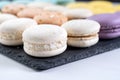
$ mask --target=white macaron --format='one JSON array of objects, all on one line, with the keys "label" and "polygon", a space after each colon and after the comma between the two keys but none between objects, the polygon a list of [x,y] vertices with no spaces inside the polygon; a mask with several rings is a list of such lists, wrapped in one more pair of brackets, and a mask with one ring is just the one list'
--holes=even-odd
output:
[{"label": "white macaron", "polygon": [[68,33],[68,45],[75,47],[89,47],[96,44],[99,40],[98,31],[99,33],[100,28],[100,24],[98,22],[91,20],[84,20],[80,19],[82,20],[72,20],[67,22],[62,25],[63,29],[64,27]]},{"label": "white macaron", "polygon": [[52,5],[54,6],[47,6],[43,9],[45,10],[58,12],[62,13],[66,11],[67,9],[68,11],[68,8],[64,6],[56,5]]},{"label": "white macaron", "polygon": [[34,25],[37,25],[36,21],[32,20],[34,19],[24,18],[18,18],[20,19],[16,19],[8,20],[4,22],[0,25],[0,43],[4,44],[5,45],[11,46],[20,45],[22,44],[22,34],[24,30]]},{"label": "white macaron", "polygon": [[67,16],[70,20],[73,19],[85,19],[93,15],[92,11],[88,10],[90,9],[78,8],[80,9],[70,9],[63,12],[63,14]]},{"label": "white macaron", "polygon": [[47,6],[52,6],[53,4],[45,2],[34,2],[30,3],[26,6],[30,7],[34,7],[43,9]]},{"label": "white macaron", "polygon": [[7,20],[13,19],[17,18],[17,17],[11,14],[6,14],[2,13],[4,14],[0,14],[0,24]]},{"label": "white macaron", "polygon": [[56,25],[42,24],[44,25],[39,25],[36,27],[32,27],[27,29],[23,32],[23,36],[24,48],[25,52],[29,55],[37,57],[48,57],[57,55],[62,53],[66,50],[67,46],[67,33],[65,29],[60,27]]}]

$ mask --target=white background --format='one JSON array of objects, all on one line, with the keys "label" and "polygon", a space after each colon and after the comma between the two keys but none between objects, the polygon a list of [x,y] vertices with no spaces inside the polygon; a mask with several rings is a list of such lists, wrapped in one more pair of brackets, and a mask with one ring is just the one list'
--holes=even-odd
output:
[{"label": "white background", "polygon": [[71,63],[58,67],[50,69],[45,71],[39,72],[35,71],[16,62],[4,56],[0,55],[0,80],[120,80],[120,49],[118,49],[108,52],[95,56],[81,60]]}]

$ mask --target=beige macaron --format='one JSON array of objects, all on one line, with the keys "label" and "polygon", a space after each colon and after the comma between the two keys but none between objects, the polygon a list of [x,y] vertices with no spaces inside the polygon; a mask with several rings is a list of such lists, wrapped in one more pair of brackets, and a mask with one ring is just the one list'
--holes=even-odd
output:
[{"label": "beige macaron", "polygon": [[56,25],[43,24],[43,25],[34,26],[25,30],[23,33],[23,34],[24,50],[27,54],[32,56],[39,57],[49,57],[57,55],[62,53],[66,50],[67,46],[67,33],[64,28],[62,28]]},{"label": "beige macaron", "polygon": [[43,10],[38,8],[25,8],[24,10],[20,11],[17,15],[18,17],[23,18],[32,18],[37,15],[38,15],[43,12]]},{"label": "beige macaron", "polygon": [[61,25],[66,22],[68,21],[66,20],[68,20],[66,16],[65,16],[61,13],[50,11],[46,11],[44,12],[43,12],[38,15],[34,17],[34,20],[36,20],[38,24],[48,24]]},{"label": "beige macaron", "polygon": [[45,10],[52,11],[54,11],[62,13],[66,11],[67,9],[68,11],[68,8],[64,6],[56,5],[52,5],[54,6],[47,6],[43,9]]},{"label": "beige macaron", "polygon": [[0,24],[4,22],[5,21],[17,18],[17,17],[11,14],[2,13],[4,14],[0,14]]},{"label": "beige macaron", "polygon": [[63,12],[63,14],[67,16],[69,20],[74,19],[85,19],[93,15],[93,12],[88,9],[80,8],[78,9],[70,9]]},{"label": "beige macaron", "polygon": [[12,46],[21,45],[22,43],[22,34],[24,30],[34,25],[37,25],[36,21],[32,20],[33,19],[23,18],[19,18],[21,19],[16,19],[8,20],[4,22],[0,25],[0,43],[4,44],[5,45]]},{"label": "beige macaron", "polygon": [[65,28],[68,34],[68,45],[75,47],[89,47],[94,45],[98,42],[99,38],[99,37],[98,33],[100,29],[100,24],[98,22],[91,20],[89,20],[85,19],[87,20],[81,19],[82,20],[77,19],[79,20],[72,20],[67,22],[62,25],[63,28]]},{"label": "beige macaron", "polygon": [[14,14],[12,15],[17,15],[17,13],[25,8],[26,8],[26,6],[22,4],[9,4],[7,5],[2,8],[2,12],[5,13]]}]

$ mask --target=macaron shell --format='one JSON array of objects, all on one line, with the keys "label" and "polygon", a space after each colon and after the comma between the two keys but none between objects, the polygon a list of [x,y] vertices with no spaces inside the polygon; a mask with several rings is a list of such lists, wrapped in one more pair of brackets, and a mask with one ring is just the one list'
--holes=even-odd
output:
[{"label": "macaron shell", "polygon": [[101,29],[100,32],[106,33],[119,32],[120,32],[120,28],[112,28],[114,29],[110,28],[112,29]]},{"label": "macaron shell", "polygon": [[71,9],[67,10],[62,14],[66,15],[69,19],[80,19],[87,18],[93,15],[92,11],[89,11],[91,10],[80,8],[82,9]]},{"label": "macaron shell", "polygon": [[4,45],[11,46],[21,45],[23,42],[20,40],[8,40],[0,39],[0,43]]},{"label": "macaron shell", "polygon": [[66,50],[67,46],[66,44],[65,46],[61,48],[56,50],[46,51],[39,51],[41,52],[35,51],[37,52],[29,50],[24,47],[25,52],[29,55],[36,57],[50,57],[58,55],[62,53]]},{"label": "macaron shell", "polygon": [[68,33],[68,36],[84,36],[98,33],[100,29],[100,24],[98,22],[91,20],[86,20],[88,19],[84,20],[82,19],[80,20],[72,20],[67,22],[62,25],[63,29],[64,27]]},{"label": "macaron shell", "polygon": [[[32,43],[48,43],[57,41],[66,40],[67,40],[66,36],[67,38],[67,32],[63,29],[65,28],[62,28],[56,25],[44,24],[42,25],[40,25],[29,28],[24,31],[22,37],[23,35],[23,42],[24,40]],[[58,36],[59,34],[59,38]],[[35,34],[37,35],[34,35]]]},{"label": "macaron shell", "polygon": [[18,18],[16,16],[9,14],[0,14],[0,24],[7,20]]},{"label": "macaron shell", "polygon": [[24,31],[25,29],[34,25],[37,25],[36,21],[32,20],[34,19],[24,18],[20,18],[16,19],[8,20],[4,22],[0,25],[0,32],[4,32],[2,33],[7,32],[9,33],[10,32],[14,33],[12,32],[20,31]]},{"label": "macaron shell", "polygon": [[114,32],[108,33],[100,32],[99,35],[100,38],[103,39],[111,39],[115,38],[120,37],[120,32]]},{"label": "macaron shell", "polygon": [[89,47],[95,45],[99,40],[98,36],[92,39],[84,40],[83,40],[76,38],[68,38],[68,44],[69,46],[78,47]]}]

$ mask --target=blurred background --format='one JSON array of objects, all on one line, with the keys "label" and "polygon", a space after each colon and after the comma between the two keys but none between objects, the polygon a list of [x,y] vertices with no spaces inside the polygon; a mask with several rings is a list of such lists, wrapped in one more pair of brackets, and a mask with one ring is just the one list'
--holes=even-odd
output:
[{"label": "blurred background", "polygon": [[85,8],[90,10],[95,14],[108,13],[112,13],[120,11],[120,2],[119,4],[120,0],[0,0],[0,9],[2,9],[2,7],[8,4],[12,3],[16,3],[25,4],[25,5],[30,4],[35,2],[34,6],[35,5],[37,4],[35,3],[41,3],[42,1],[42,5],[45,1],[45,3],[49,3],[62,5],[68,8],[73,8],[71,9],[78,8]]}]

